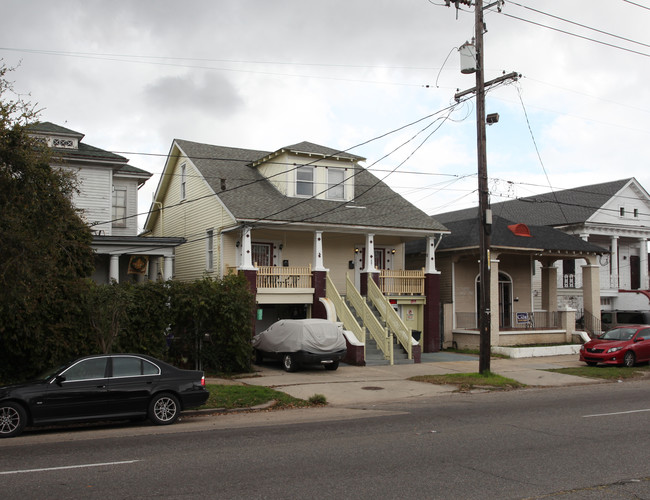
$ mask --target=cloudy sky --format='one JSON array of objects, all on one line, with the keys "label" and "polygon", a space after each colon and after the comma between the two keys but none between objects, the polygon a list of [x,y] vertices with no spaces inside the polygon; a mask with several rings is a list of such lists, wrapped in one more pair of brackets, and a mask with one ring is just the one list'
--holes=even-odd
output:
[{"label": "cloudy sky", "polygon": [[[365,165],[429,215],[477,204],[475,100],[456,104],[454,93],[475,86],[474,76],[461,74],[458,47],[473,37],[474,8],[447,8],[443,0],[125,0],[1,0],[4,27],[0,32],[0,57],[6,66],[18,66],[9,76],[17,90],[42,109],[41,118],[85,134],[85,143],[125,155],[131,164],[155,174],[140,192],[140,211],[146,212],[173,138],[220,145],[273,151],[306,140],[366,157]],[[507,0],[500,14],[494,6],[486,12],[485,57],[486,81],[512,71],[523,75],[517,82],[492,88],[487,96],[487,113],[500,113],[500,122],[487,129],[491,202],[634,176],[649,190],[650,82],[650,0]]]}]

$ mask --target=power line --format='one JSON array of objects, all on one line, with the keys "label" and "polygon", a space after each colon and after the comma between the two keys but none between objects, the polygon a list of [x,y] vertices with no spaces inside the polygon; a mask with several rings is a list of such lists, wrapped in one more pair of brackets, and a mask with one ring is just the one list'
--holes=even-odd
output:
[{"label": "power line", "polygon": [[650,57],[650,54],[619,46],[617,45],[592,38],[565,30],[547,25],[534,21],[518,17],[501,11],[501,14],[507,17],[521,21],[558,32],[564,34],[610,47],[646,57]]},{"label": "power line", "polygon": [[650,10],[650,7],[648,7],[632,1],[630,0],[622,0],[625,2],[636,6],[647,10]]},{"label": "power line", "polygon": [[508,2],[509,5],[514,5],[543,15],[558,20],[583,28],[592,31],[602,34],[628,42],[646,47],[650,47],[650,45],[645,43],[634,40],[621,36],[599,29],[595,28],[558,16],[527,6],[518,3],[510,0]]}]

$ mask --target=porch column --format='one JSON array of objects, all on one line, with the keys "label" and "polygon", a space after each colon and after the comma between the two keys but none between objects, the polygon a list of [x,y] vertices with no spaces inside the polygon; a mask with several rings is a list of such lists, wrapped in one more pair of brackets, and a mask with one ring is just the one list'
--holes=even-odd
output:
[{"label": "porch column", "polygon": [[499,321],[501,314],[499,306],[499,259],[497,258],[498,254],[494,253],[490,259],[490,341],[490,345],[499,345]]},{"label": "porch column", "polygon": [[[257,296],[257,268],[253,265],[252,258],[251,227],[243,227],[242,232],[240,251],[240,261],[241,265],[237,270],[243,273],[248,282],[250,291],[256,300]],[[251,317],[251,323],[252,335],[255,335],[256,331],[256,325],[257,317],[255,308],[252,312]]]},{"label": "porch column", "polygon": [[595,319],[600,319],[600,297],[599,266],[590,264],[582,266],[583,280],[583,302],[585,315],[588,314],[592,315]]},{"label": "porch column", "polygon": [[499,346],[500,328],[500,318],[499,295],[499,260],[496,258],[497,254],[493,254],[491,258],[490,273],[490,305],[491,303],[490,320],[491,335],[490,344],[492,346]]},{"label": "porch column", "polygon": [[557,311],[558,306],[557,295],[557,273],[558,269],[554,265],[554,263],[550,263],[546,266],[543,266],[541,270],[542,274],[541,280],[542,282],[542,309],[548,311]]},{"label": "porch column", "polygon": [[374,253],[374,234],[369,234],[366,236],[365,257],[364,267],[360,274],[360,292],[362,296],[366,296],[368,287],[367,280],[371,277],[379,286],[379,271],[375,268]]},{"label": "porch column", "polygon": [[323,250],[322,231],[316,231],[314,234],[314,242],[313,249],[314,247],[313,266],[313,271],[328,271],[324,266],[323,254]]},{"label": "porch column", "polygon": [[610,271],[609,275],[610,277],[609,288],[612,289],[618,290],[619,286],[619,274],[618,251],[618,236],[612,236],[610,242],[611,247],[610,262]]},{"label": "porch column", "polygon": [[314,234],[314,250],[312,276],[312,285],[314,289],[312,308],[312,317],[327,319],[327,312],[325,306],[320,299],[326,297],[326,278],[328,270],[324,267],[323,250],[322,231],[316,231]]},{"label": "porch column", "polygon": [[426,302],[424,306],[423,329],[423,334],[421,340],[422,348],[422,352],[439,352],[441,344],[440,323],[440,272],[436,270],[435,263],[435,239],[432,235],[427,238],[427,244],[425,268],[425,292]]},{"label": "porch column", "polygon": [[171,280],[173,276],[173,257],[171,256],[166,256],[164,257],[163,280],[166,281]]},{"label": "porch column", "polygon": [[640,272],[640,290],[648,290],[649,286],[648,279],[648,251],[647,242],[646,238],[639,238]]},{"label": "porch column", "polygon": [[241,264],[240,269],[243,270],[252,270],[256,269],[252,261],[252,250],[251,231],[251,227],[244,227],[242,230],[241,244],[240,249],[240,260]]},{"label": "porch column", "polygon": [[119,260],[120,254],[110,254],[109,275],[109,282],[114,281],[119,284]]}]

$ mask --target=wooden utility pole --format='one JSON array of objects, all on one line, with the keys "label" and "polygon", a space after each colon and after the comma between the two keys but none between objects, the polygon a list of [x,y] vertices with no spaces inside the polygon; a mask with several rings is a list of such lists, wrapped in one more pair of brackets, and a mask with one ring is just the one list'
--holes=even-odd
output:
[{"label": "wooden utility pole", "polygon": [[486,143],[484,60],[483,39],[484,30],[483,9],[483,0],[475,0],[476,85],[476,97],[477,143],[479,207],[479,236],[480,258],[480,293],[479,330],[480,334],[479,373],[483,374],[490,371],[491,323],[491,302],[490,298],[491,282],[490,272],[491,268],[490,255],[491,210],[489,206]]}]

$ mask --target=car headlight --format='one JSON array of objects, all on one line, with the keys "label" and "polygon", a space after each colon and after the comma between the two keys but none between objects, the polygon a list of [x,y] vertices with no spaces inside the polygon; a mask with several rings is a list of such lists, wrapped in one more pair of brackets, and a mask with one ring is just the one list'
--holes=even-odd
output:
[{"label": "car headlight", "polygon": [[613,353],[618,351],[622,349],[622,347],[613,347],[608,350],[607,349],[607,353]]}]

